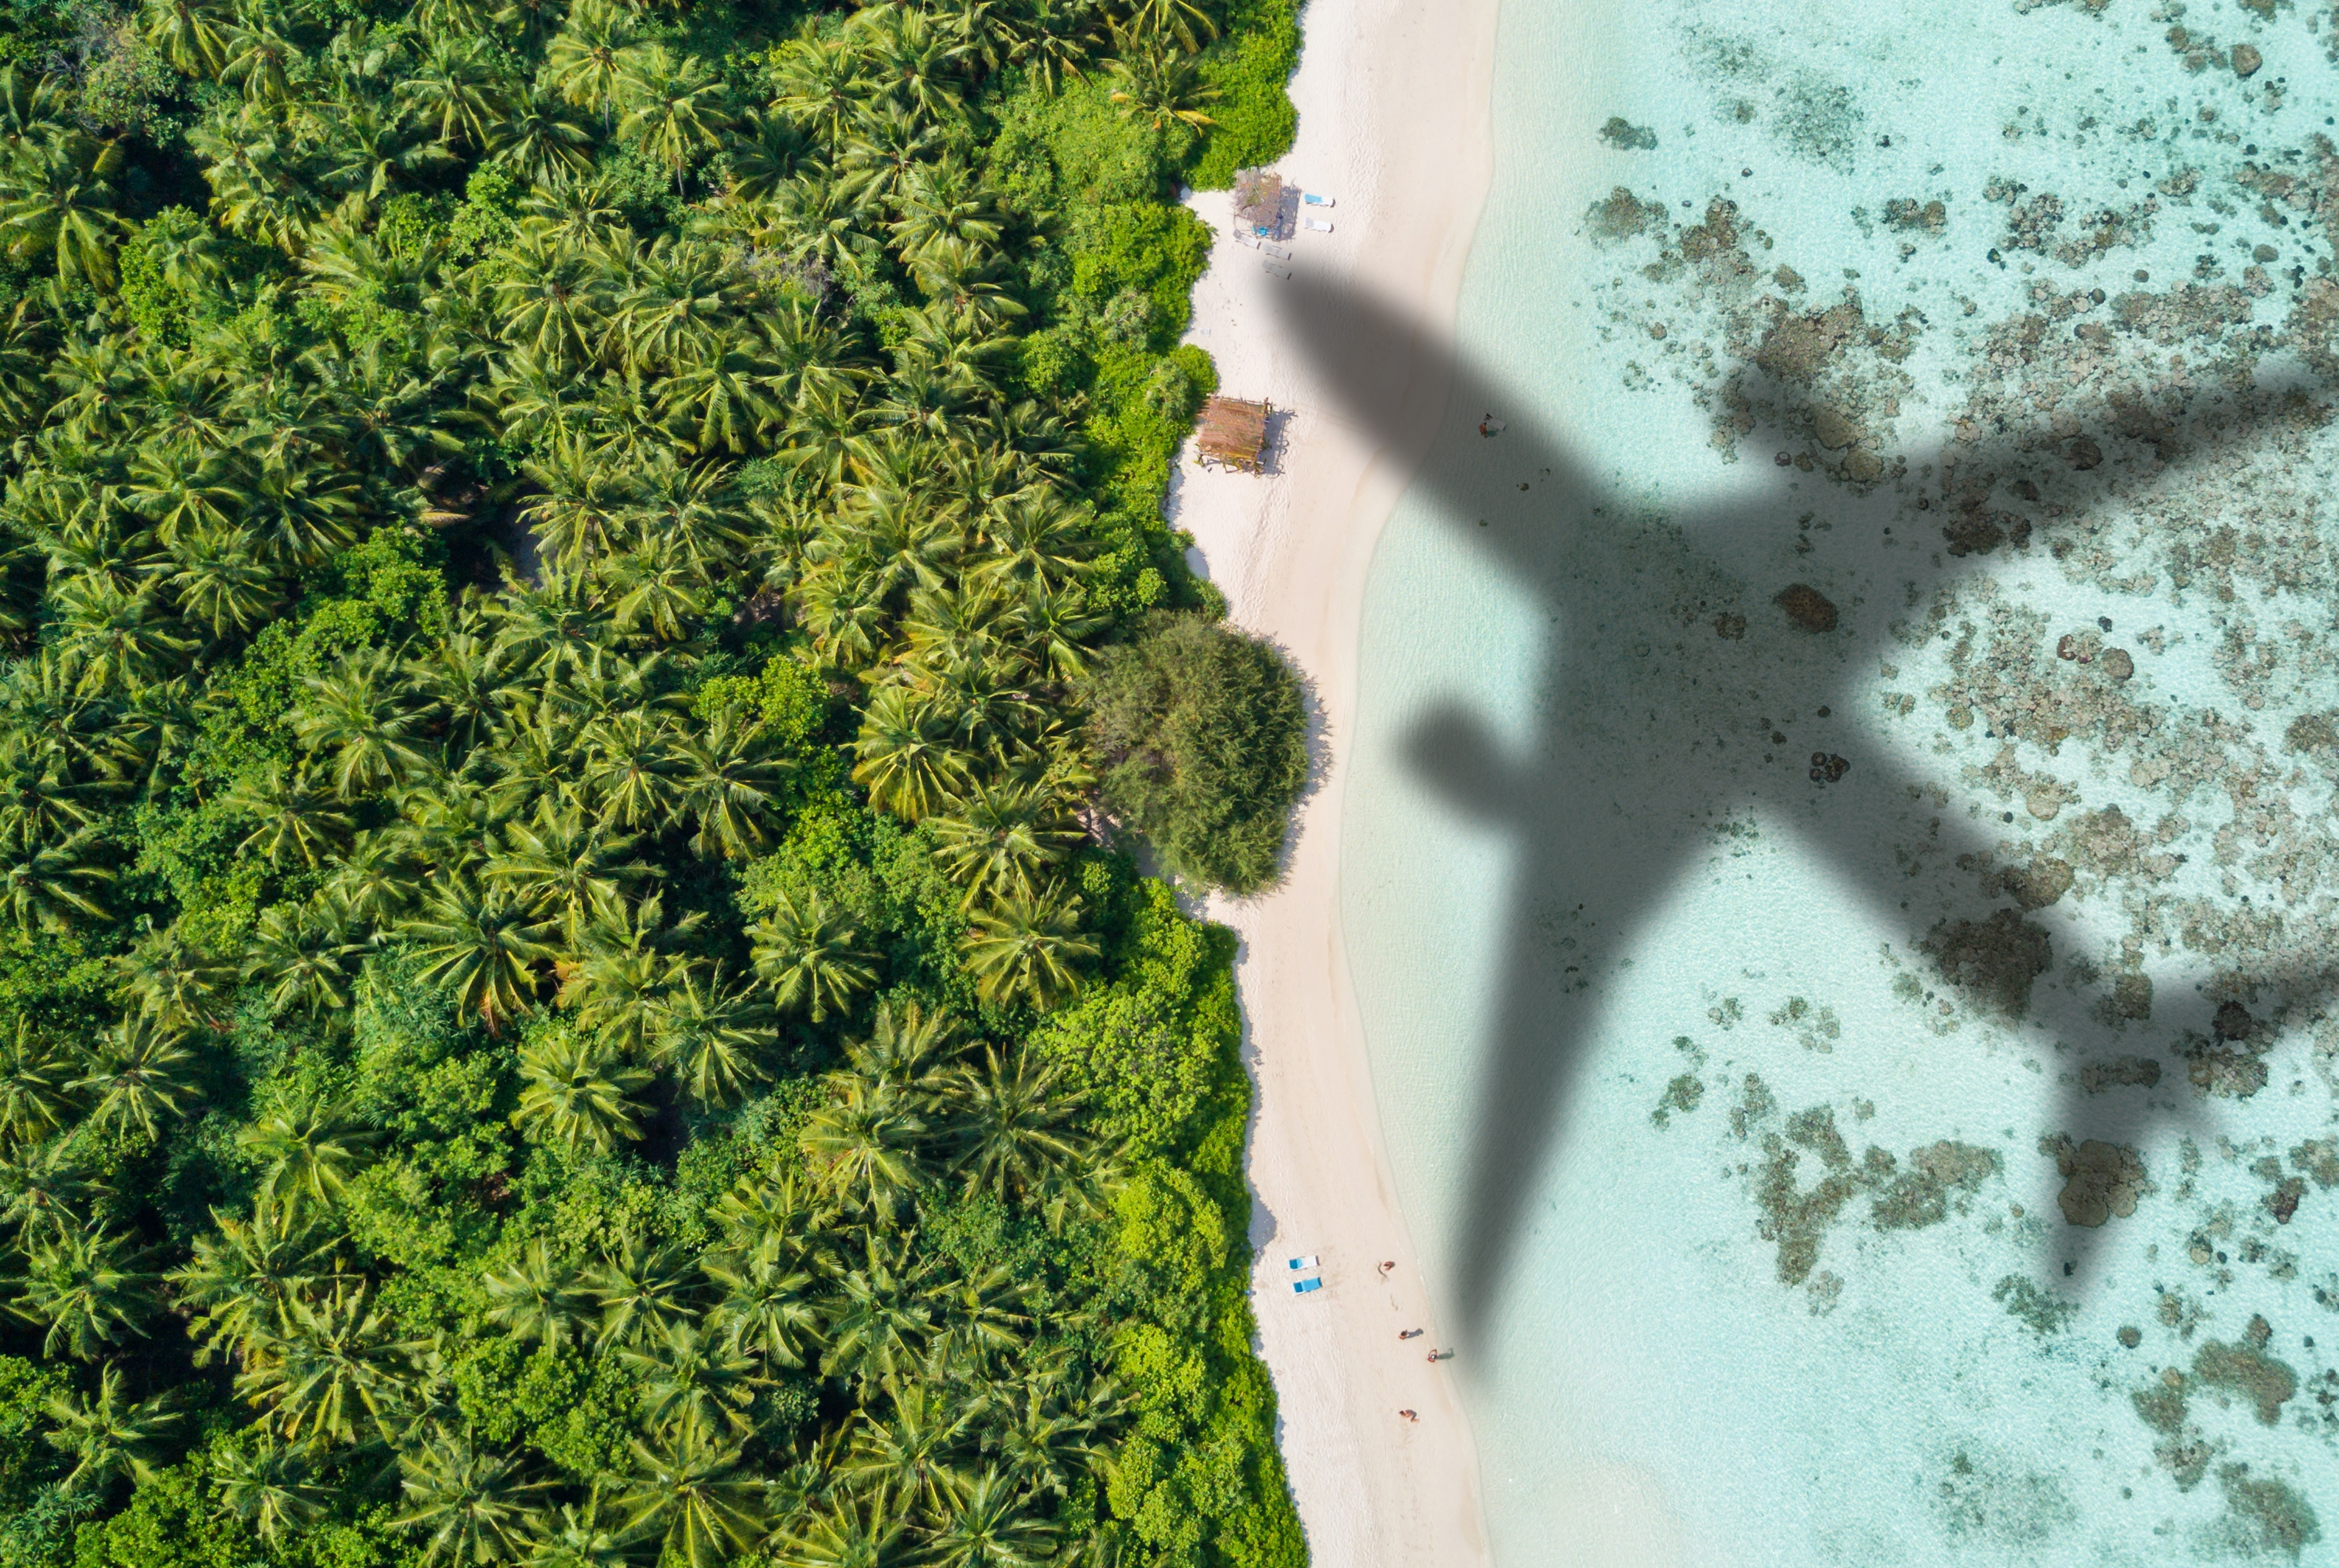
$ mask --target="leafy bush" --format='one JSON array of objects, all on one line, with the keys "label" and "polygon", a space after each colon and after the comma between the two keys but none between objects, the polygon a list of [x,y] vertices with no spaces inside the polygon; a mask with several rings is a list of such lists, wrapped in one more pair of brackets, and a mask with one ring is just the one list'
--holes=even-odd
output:
[{"label": "leafy bush", "polygon": [[1203,51],[1199,73],[1203,82],[1220,94],[1209,109],[1214,124],[1207,130],[1188,169],[1188,178],[1197,189],[1229,189],[1239,169],[1269,164],[1291,148],[1297,133],[1297,113],[1286,88],[1298,62],[1300,40],[1295,0],[1250,0],[1236,8],[1224,36]]},{"label": "leafy bush", "polygon": [[1170,870],[1241,894],[1257,891],[1276,880],[1288,815],[1306,783],[1308,771],[1305,710],[1297,678],[1279,654],[1267,644],[1194,616],[1160,616],[1134,642],[1104,651],[1086,688],[1097,745],[1111,763],[1104,779],[1105,798],[1121,820],[1150,839]]}]

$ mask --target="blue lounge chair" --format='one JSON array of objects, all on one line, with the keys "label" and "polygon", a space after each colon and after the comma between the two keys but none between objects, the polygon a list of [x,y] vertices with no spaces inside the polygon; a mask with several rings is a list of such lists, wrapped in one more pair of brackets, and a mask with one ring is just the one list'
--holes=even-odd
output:
[{"label": "blue lounge chair", "polygon": [[1320,1289],[1324,1284],[1320,1277],[1311,1277],[1296,1282],[1293,1286],[1294,1293],[1303,1295]]},{"label": "blue lounge chair", "polygon": [[1287,1267],[1293,1271],[1312,1270],[1320,1267],[1318,1257],[1315,1255],[1305,1255],[1289,1258]]}]

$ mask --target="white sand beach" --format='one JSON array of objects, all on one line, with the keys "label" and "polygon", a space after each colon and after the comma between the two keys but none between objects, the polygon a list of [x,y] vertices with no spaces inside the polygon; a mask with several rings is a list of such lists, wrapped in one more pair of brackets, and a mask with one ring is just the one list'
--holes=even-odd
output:
[{"label": "white sand beach", "polygon": [[[1192,340],[1216,358],[1223,392],[1275,405],[1273,471],[1263,477],[1201,470],[1187,460],[1173,495],[1174,523],[1194,536],[1198,566],[1227,595],[1235,622],[1278,643],[1313,685],[1327,769],[1300,817],[1288,882],[1258,901],[1214,902],[1208,912],[1242,935],[1239,980],[1259,1098],[1250,1157],[1259,1327],[1280,1400],[1283,1451],[1315,1562],[1351,1568],[1405,1563],[1458,1568],[1488,1561],[1474,1450],[1449,1370],[1425,1360],[1440,1340],[1390,1177],[1338,922],[1338,821],[1356,685],[1361,599],[1377,537],[1426,449],[1447,393],[1428,368],[1387,378],[1396,404],[1384,426],[1418,434],[1401,447],[1382,444],[1332,410],[1308,362],[1278,334],[1269,291],[1290,286],[1265,272],[1258,252],[1221,241],[1196,292]],[[1304,14],[1305,50],[1292,88],[1300,126],[1283,173],[1336,199],[1333,233],[1301,230],[1291,269],[1342,278],[1448,330],[1492,164],[1489,123],[1495,0],[1313,0]],[[1325,1288],[1296,1297],[1288,1257],[1320,1254]],[[1232,220],[1227,192],[1199,192],[1190,205],[1222,235]]]}]

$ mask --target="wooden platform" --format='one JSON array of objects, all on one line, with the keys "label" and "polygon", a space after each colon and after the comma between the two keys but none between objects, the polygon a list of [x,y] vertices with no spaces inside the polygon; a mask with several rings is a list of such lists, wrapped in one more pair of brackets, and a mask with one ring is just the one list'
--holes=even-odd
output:
[{"label": "wooden platform", "polygon": [[1199,418],[1197,444],[1199,460],[1206,466],[1214,463],[1250,472],[1260,472],[1270,405],[1216,395],[1206,401]]}]

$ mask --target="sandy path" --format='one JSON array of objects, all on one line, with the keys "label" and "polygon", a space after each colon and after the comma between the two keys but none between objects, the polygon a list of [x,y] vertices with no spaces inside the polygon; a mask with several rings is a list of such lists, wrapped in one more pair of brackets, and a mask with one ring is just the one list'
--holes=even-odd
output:
[{"label": "sandy path", "polygon": [[[1259,1095],[1251,1160],[1258,1322],[1280,1401],[1282,1445],[1315,1563],[1347,1568],[1397,1564],[1460,1568],[1487,1561],[1474,1451],[1450,1374],[1424,1359],[1438,1337],[1390,1178],[1338,922],[1338,821],[1355,705],[1361,597],[1377,534],[1426,449],[1447,391],[1425,370],[1387,376],[1392,415],[1378,426],[1419,433],[1403,449],[1380,444],[1332,409],[1308,366],[1277,333],[1269,291],[1289,286],[1266,274],[1258,253],[1221,241],[1196,291],[1193,340],[1213,353],[1226,393],[1268,399],[1279,409],[1278,472],[1264,478],[1180,469],[1172,517],[1194,537],[1199,567],[1227,594],[1235,621],[1279,643],[1312,683],[1324,719],[1329,768],[1302,813],[1288,881],[1269,897],[1208,910],[1244,938],[1239,976]],[[1290,267],[1343,278],[1450,330],[1468,249],[1492,170],[1488,120],[1495,0],[1312,0],[1304,14],[1305,52],[1291,90],[1301,116],[1297,144],[1281,172],[1337,199],[1334,233],[1300,232]],[[1320,1253],[1325,1289],[1295,1297],[1287,1258]],[[1231,221],[1225,192],[1197,192],[1190,204],[1216,230]],[[1429,1331],[1400,1343],[1400,1328]]]}]

